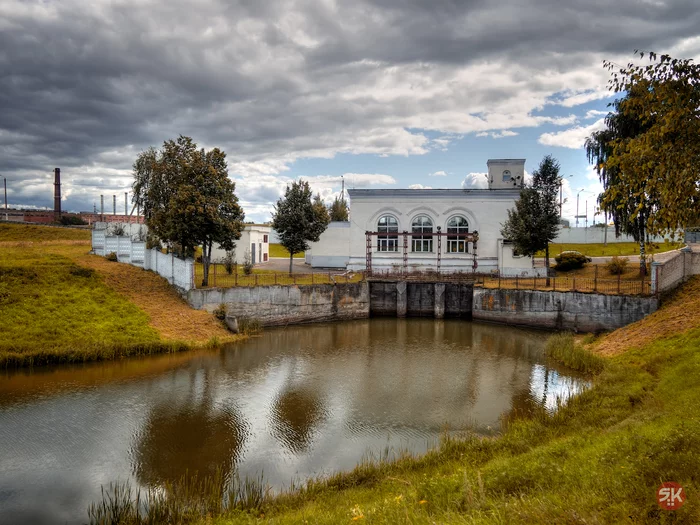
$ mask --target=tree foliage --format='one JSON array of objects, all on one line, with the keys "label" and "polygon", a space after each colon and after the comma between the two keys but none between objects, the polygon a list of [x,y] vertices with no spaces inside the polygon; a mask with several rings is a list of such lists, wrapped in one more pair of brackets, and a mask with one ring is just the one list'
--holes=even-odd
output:
[{"label": "tree foliage", "polygon": [[169,245],[178,245],[183,256],[192,255],[196,246],[203,245],[204,280],[203,285],[207,285],[212,246],[216,243],[226,250],[232,250],[242,231],[244,214],[235,194],[235,183],[229,180],[225,153],[217,148],[207,151],[198,148],[191,138],[182,135],[176,140],[165,141],[160,151],[150,148],[138,156],[133,166],[134,179],[133,188],[134,200],[142,209],[150,232]]},{"label": "tree foliage", "polygon": [[[613,74],[608,86],[613,92],[626,94],[616,108],[621,119],[637,120],[640,128],[634,136],[616,136],[612,145],[612,151],[605,163],[607,167],[618,170],[621,186],[636,194],[643,195],[651,206],[646,208],[640,205],[632,215],[632,220],[641,213],[648,235],[672,233],[697,220],[700,203],[700,67],[689,60],[648,53],[649,65],[628,64],[623,68],[606,61],[604,65]],[[639,56],[642,60],[646,54],[640,51]]]},{"label": "tree foliage", "polygon": [[547,155],[542,160],[537,170],[534,170],[532,183],[523,188],[513,210],[508,210],[508,218],[502,226],[501,233],[505,238],[513,242],[518,253],[533,257],[537,251],[545,250],[546,256],[546,268],[549,268],[549,256],[548,245],[557,235],[559,220],[559,213],[557,199],[557,195],[561,181],[559,173],[560,165],[551,155]]},{"label": "tree foliage", "polygon": [[329,207],[330,219],[331,221],[346,222],[349,220],[349,211],[348,207],[347,202],[343,197],[336,196],[333,202]]},{"label": "tree foliage", "polygon": [[317,242],[330,221],[328,210],[321,200],[318,194],[312,203],[312,193],[307,181],[295,181],[286,187],[285,195],[279,199],[274,208],[272,219],[272,226],[276,231],[280,239],[280,243],[290,252],[290,274],[292,273],[293,255],[309,249],[309,242]]}]

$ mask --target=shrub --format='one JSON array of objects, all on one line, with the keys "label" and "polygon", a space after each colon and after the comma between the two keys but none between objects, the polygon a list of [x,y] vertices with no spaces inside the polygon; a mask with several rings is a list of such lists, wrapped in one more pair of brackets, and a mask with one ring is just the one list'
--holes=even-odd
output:
[{"label": "shrub", "polygon": [[73,215],[62,215],[60,221],[62,225],[87,225],[88,223],[81,218],[77,216]]},{"label": "shrub", "polygon": [[105,258],[109,261],[116,262],[118,262],[118,258],[116,253],[114,252],[109,252],[111,253],[107,254]]},{"label": "shrub", "polygon": [[226,272],[230,275],[234,272],[237,264],[233,252],[227,251],[225,256],[223,259],[223,264]]},{"label": "shrub", "polygon": [[254,318],[242,317],[238,318],[239,333],[247,335],[261,333],[263,330],[262,323],[258,319]]},{"label": "shrub", "polygon": [[214,308],[213,314],[216,318],[223,321],[226,317],[227,311],[227,306],[225,303],[221,303],[215,310]]},{"label": "shrub", "polygon": [[628,265],[629,261],[626,257],[613,256],[609,262],[607,262],[605,266],[609,273],[613,275],[620,275],[624,273]]},{"label": "shrub", "polygon": [[114,223],[111,227],[110,231],[111,235],[117,236],[121,236],[125,235],[126,231],[126,228],[124,224],[120,223]]},{"label": "shrub", "polygon": [[555,267],[556,270],[565,271],[582,268],[586,262],[590,262],[590,258],[578,252],[563,252],[555,257],[556,266]]},{"label": "shrub", "polygon": [[253,264],[251,260],[251,256],[249,251],[246,251],[244,257],[243,266],[243,270],[245,275],[251,275],[253,272]]}]

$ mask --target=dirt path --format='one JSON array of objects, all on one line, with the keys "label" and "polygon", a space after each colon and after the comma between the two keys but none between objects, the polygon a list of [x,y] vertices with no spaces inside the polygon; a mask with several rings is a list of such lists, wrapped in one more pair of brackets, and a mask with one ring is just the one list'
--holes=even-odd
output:
[{"label": "dirt path", "polygon": [[73,257],[77,264],[93,269],[101,275],[108,286],[146,312],[150,320],[149,324],[158,331],[164,339],[203,344],[216,336],[220,341],[232,340],[236,337],[228,331],[209,313],[191,308],[168,283],[165,279],[152,272],[129,265],[108,261],[104,258],[96,255],[81,254]]}]

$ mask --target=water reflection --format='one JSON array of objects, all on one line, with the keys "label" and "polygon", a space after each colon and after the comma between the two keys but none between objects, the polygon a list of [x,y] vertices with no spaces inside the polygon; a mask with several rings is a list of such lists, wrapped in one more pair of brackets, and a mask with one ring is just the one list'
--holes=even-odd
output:
[{"label": "water reflection", "polygon": [[99,485],[130,477],[139,486],[155,486],[193,472],[212,472],[217,469],[253,476],[261,472],[273,487],[285,486],[292,480],[351,468],[369,451],[404,448],[420,454],[446,429],[487,433],[498,431],[502,418],[543,406],[549,408],[586,385],[567,372],[551,368],[543,361],[542,348],[547,334],[494,325],[475,324],[458,320],[406,319],[375,319],[348,323],[295,327],[269,331],[259,337],[217,352],[145,359],[124,369],[124,363],[105,363],[33,373],[25,371],[0,378],[0,523],[81,523],[88,503],[99,496]]}]

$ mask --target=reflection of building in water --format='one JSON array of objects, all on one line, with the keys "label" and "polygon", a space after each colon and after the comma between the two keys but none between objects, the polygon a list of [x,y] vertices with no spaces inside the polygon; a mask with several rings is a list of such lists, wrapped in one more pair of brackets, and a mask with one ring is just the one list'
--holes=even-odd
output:
[{"label": "reflection of building in water", "polygon": [[189,375],[189,387],[185,392],[180,387],[176,390],[180,395],[170,396],[153,406],[142,429],[135,438],[131,448],[134,474],[140,483],[152,486],[178,480],[187,473],[214,474],[218,469],[228,480],[246,437],[246,429],[242,418],[236,407],[231,404],[226,405],[214,404],[212,399],[211,382],[206,376],[206,369]]}]

